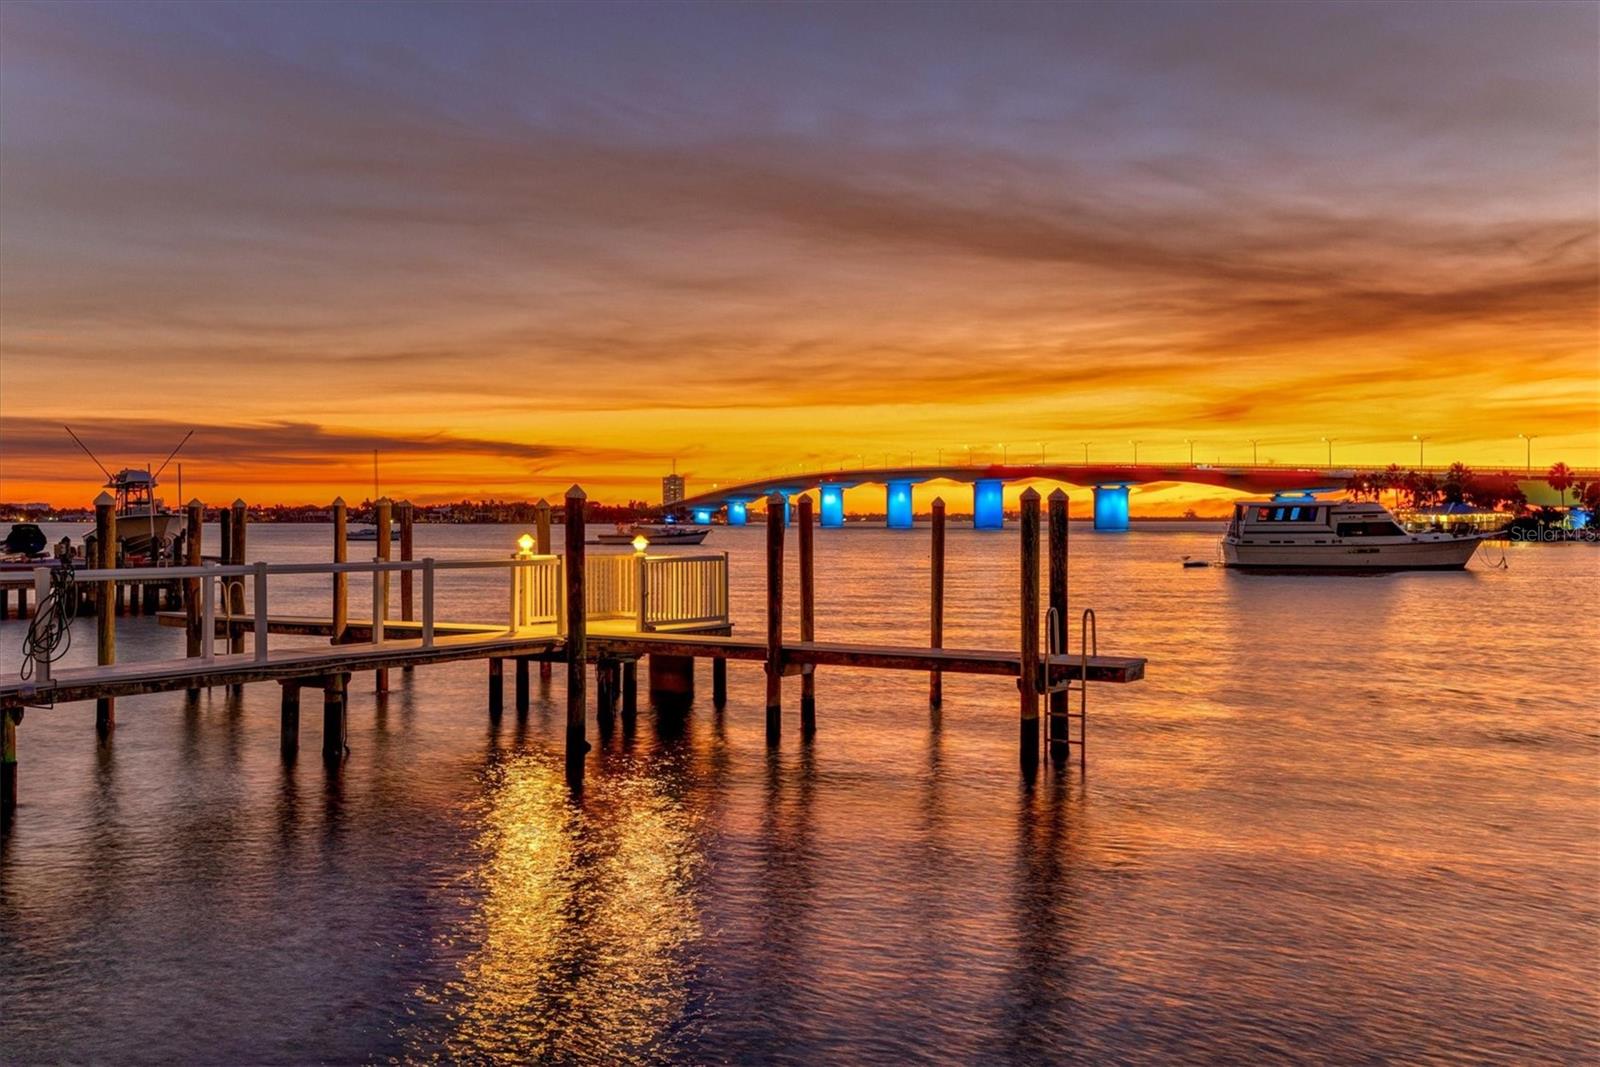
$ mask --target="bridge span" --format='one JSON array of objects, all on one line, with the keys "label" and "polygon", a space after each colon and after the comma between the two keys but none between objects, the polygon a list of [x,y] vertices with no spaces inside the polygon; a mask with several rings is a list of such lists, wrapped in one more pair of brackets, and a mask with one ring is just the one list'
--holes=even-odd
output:
[{"label": "bridge span", "polygon": [[[941,465],[845,469],[782,474],[746,483],[724,486],[685,498],[678,506],[700,523],[710,523],[717,512],[724,511],[729,525],[744,525],[750,503],[777,492],[788,498],[806,492],[817,492],[821,527],[839,527],[844,524],[843,491],[863,485],[884,486],[886,525],[890,528],[910,528],[913,524],[912,487],[934,481],[971,485],[974,529],[1000,529],[1003,525],[1003,497],[1005,484],[1039,480],[1091,487],[1094,494],[1094,525],[1097,530],[1120,531],[1129,528],[1129,487],[1140,484],[1167,482],[1215,486],[1252,494],[1342,490],[1353,475],[1372,468],[1280,465],[1049,463],[1017,463],[993,465]],[[1503,471],[1474,471],[1476,477],[1512,481],[1540,479],[1539,473],[1508,469]],[[1449,467],[1423,467],[1417,473],[1445,474]]]}]

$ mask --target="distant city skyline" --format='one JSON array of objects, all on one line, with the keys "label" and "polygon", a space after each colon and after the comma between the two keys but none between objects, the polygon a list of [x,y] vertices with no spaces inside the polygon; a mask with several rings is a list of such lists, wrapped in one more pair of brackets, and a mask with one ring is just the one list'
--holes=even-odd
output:
[{"label": "distant city skyline", "polygon": [[[889,6],[512,5],[478,8],[470,21],[440,6],[67,5],[7,4],[0,19],[0,500],[87,504],[103,479],[60,428],[70,422],[112,467],[158,462],[186,431],[185,494],[294,504],[362,494],[378,449],[385,489],[418,501],[553,496],[578,481],[602,500],[655,499],[674,458],[690,488],[878,457],[1007,447],[1061,458],[1140,460],[1261,461],[1412,465],[1422,436],[1429,461],[1517,467],[1532,435],[1535,467],[1600,465],[1598,9],[1591,5],[1161,5]],[[1173,513],[1223,497],[1182,486],[1146,493],[1145,513]]]}]

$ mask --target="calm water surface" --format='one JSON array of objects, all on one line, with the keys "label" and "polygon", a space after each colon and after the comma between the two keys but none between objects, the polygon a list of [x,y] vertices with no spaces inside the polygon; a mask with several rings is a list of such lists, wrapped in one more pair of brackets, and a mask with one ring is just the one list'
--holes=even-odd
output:
[{"label": "calm water surface", "polygon": [[[687,717],[641,712],[636,729],[598,738],[581,798],[561,776],[562,684],[536,691],[531,715],[489,724],[482,662],[396,672],[386,701],[364,675],[352,680],[350,761],[331,773],[318,760],[320,717],[308,698],[298,763],[279,759],[277,687],[121,699],[114,742],[95,745],[92,704],[30,710],[20,731],[22,808],[0,854],[0,1058],[8,1062],[262,1063],[536,1059],[591,1063],[1380,1060],[1594,1061],[1600,1054],[1600,740],[1594,692],[1600,551],[1584,544],[1521,548],[1504,568],[1370,578],[1259,577],[1179,567],[1181,556],[1213,557],[1217,530],[1196,524],[1101,536],[1073,527],[1073,605],[1098,610],[1102,650],[1149,657],[1145,683],[1093,690],[1089,770],[1019,778],[1014,687],[999,679],[947,678],[944,713],[930,717],[922,675],[820,672],[818,735],[800,739],[794,681],[781,745],[765,745],[759,666],[732,664],[727,709],[710,707],[708,679]],[[861,528],[819,535],[819,638],[912,642],[925,637],[928,535]],[[951,530],[947,644],[1010,647],[1016,632],[1016,535]],[[718,529],[706,546],[731,552],[735,617],[745,634],[761,633],[761,530]],[[419,555],[470,557],[507,553],[516,530],[419,526]],[[326,527],[253,526],[255,558],[326,559]],[[171,654],[182,633],[124,617],[118,640],[123,659]],[[446,613],[464,619],[502,608],[488,577],[452,576]],[[0,666],[14,671],[22,628],[0,623]],[[280,605],[324,612],[325,590],[309,582]],[[94,651],[90,621],[71,659]]]}]

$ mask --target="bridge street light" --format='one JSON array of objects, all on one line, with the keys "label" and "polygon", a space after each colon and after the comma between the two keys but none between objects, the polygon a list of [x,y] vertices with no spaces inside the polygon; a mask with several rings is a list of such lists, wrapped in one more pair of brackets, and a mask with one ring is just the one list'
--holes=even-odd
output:
[{"label": "bridge street light", "polygon": [[1091,442],[1085,441],[1081,443],[1084,453],[1084,459],[1083,461],[1086,466],[1089,464],[1089,450]]},{"label": "bridge street light", "polygon": [[1532,469],[1531,458],[1531,449],[1532,441],[1540,435],[1529,435],[1518,433],[1518,438],[1525,441],[1525,461],[1527,471],[1531,473]]},{"label": "bridge street light", "polygon": [[1252,446],[1252,466],[1259,466],[1258,446],[1259,444],[1259,439],[1249,439]]},{"label": "bridge street light", "polygon": [[1133,450],[1133,465],[1138,465],[1138,447],[1141,441],[1135,440],[1129,440]]},{"label": "bridge street light", "polygon": [[1418,465],[1419,469],[1425,465],[1424,460],[1424,445],[1429,436],[1414,434],[1411,438],[1418,443],[1419,452]]},{"label": "bridge street light", "polygon": [[1327,466],[1332,469],[1333,463],[1333,451],[1332,446],[1336,438],[1324,436],[1320,438],[1327,446]]},{"label": "bridge street light", "polygon": [[1195,442],[1191,439],[1184,439],[1189,449],[1189,466],[1194,468],[1194,448]]}]

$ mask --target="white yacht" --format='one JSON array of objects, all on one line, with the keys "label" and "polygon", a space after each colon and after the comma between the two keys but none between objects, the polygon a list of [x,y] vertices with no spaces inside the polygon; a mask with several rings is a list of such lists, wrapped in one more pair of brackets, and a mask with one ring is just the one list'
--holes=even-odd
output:
[{"label": "white yacht", "polygon": [[1225,566],[1257,571],[1367,573],[1405,570],[1463,569],[1479,545],[1492,531],[1407,533],[1384,505],[1369,501],[1319,501],[1309,495],[1237,502],[1221,546]]}]

